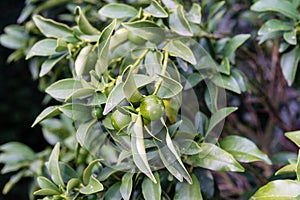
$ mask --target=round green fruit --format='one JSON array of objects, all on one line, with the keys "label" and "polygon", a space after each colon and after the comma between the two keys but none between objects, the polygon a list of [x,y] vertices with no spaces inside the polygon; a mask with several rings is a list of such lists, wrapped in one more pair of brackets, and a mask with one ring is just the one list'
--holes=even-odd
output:
[{"label": "round green fruit", "polygon": [[91,115],[92,113],[93,118],[97,119],[101,119],[103,116],[103,108],[100,106],[95,106],[93,109]]},{"label": "round green fruit", "polygon": [[162,116],[164,111],[164,107],[161,99],[157,96],[153,95],[149,95],[143,99],[140,105],[140,111],[143,118],[150,121],[154,121],[160,119]]},{"label": "round green fruit", "polygon": [[131,119],[130,115],[126,114],[123,113],[118,110],[117,110],[112,114],[111,119],[111,123],[112,125],[117,131],[122,129],[128,125],[131,121]]}]

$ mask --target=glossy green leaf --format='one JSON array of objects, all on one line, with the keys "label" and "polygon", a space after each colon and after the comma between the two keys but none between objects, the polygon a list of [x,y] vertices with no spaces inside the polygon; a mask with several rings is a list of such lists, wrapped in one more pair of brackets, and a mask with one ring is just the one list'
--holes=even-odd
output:
[{"label": "glossy green leaf", "polygon": [[93,46],[92,45],[88,45],[84,47],[83,47],[79,53],[75,61],[74,67],[75,65],[75,70],[77,77],[81,77],[84,71],[89,58],[89,55],[92,50]]},{"label": "glossy green leaf", "polygon": [[174,200],[203,200],[200,188],[200,184],[197,178],[193,173],[191,176],[192,180],[192,184],[186,183],[187,182],[180,183],[180,182],[176,184]]},{"label": "glossy green leaf", "polygon": [[89,183],[90,179],[90,178],[92,175],[93,170],[94,166],[98,164],[101,159],[97,159],[95,160],[94,160],[88,164],[88,166],[84,169],[82,178],[83,182],[83,184],[87,185]]},{"label": "glossy green leaf", "polygon": [[243,172],[244,168],[235,160],[233,156],[219,147],[213,144],[209,143],[203,143],[199,146],[202,148],[202,152],[196,155],[189,156],[185,162],[191,165],[200,167],[217,171],[224,171]]},{"label": "glossy green leaf", "polygon": [[58,192],[57,193],[58,195],[60,192],[58,188],[55,184],[45,177],[41,176],[40,175],[37,179],[38,185],[41,187],[39,188],[46,189],[50,189]]},{"label": "glossy green leaf", "polygon": [[54,183],[60,186],[65,186],[61,173],[59,165],[59,161],[60,147],[60,143],[57,143],[54,147],[50,155],[49,160],[46,165],[48,170],[49,170],[50,174],[51,177]]},{"label": "glossy green leaf", "polygon": [[297,43],[297,34],[296,30],[291,30],[293,31],[285,32],[283,35],[283,37],[286,42],[292,45],[296,45]]},{"label": "glossy green leaf", "polygon": [[194,155],[200,153],[202,150],[200,146],[193,140],[189,139],[181,139],[180,137],[180,140],[178,142],[179,149],[181,154],[190,155]]},{"label": "glossy green leaf", "polygon": [[291,86],[295,79],[296,73],[297,70],[300,57],[300,47],[298,46],[297,46],[292,49],[292,50],[288,52],[283,54],[280,61],[282,72],[286,81],[287,81],[288,85]]},{"label": "glossy green leaf", "polygon": [[257,161],[262,161],[270,165],[272,163],[268,156],[258,149],[258,147],[250,140],[246,138],[239,136],[228,136],[226,137],[220,141],[220,144],[221,148],[233,155],[233,157],[237,160],[241,162],[245,162],[245,163]]},{"label": "glossy green leaf", "polygon": [[233,76],[229,76],[220,74],[216,74],[211,80],[214,84],[222,88],[224,88],[231,91],[236,93],[239,94],[241,93],[241,91],[240,87],[238,83]]},{"label": "glossy green leaf", "polygon": [[169,19],[169,25],[171,29],[172,30],[178,34],[184,36],[193,36],[193,33],[190,26],[188,21],[185,16],[184,9],[182,5],[178,5],[177,9],[172,13],[170,14]]},{"label": "glossy green leaf", "polygon": [[59,110],[59,106],[51,106],[49,107],[48,107],[41,112],[37,117],[31,127],[33,127],[40,122],[47,118],[50,118],[55,116],[61,113]]},{"label": "glossy green leaf", "polygon": [[120,191],[121,182],[117,182],[108,189],[104,196],[104,200],[121,200],[122,198]]},{"label": "glossy green leaf", "polygon": [[201,22],[202,15],[201,12],[201,8],[199,4],[197,3],[193,3],[193,4],[190,10],[186,15],[187,20],[191,22],[196,24],[200,24]]},{"label": "glossy green leaf", "polygon": [[147,177],[144,177],[142,184],[142,190],[143,196],[145,200],[159,200],[161,199],[161,195],[162,191],[160,183],[159,174],[156,172],[154,175],[157,181],[157,183],[155,183]]},{"label": "glossy green leaf", "polygon": [[96,120],[91,120],[93,121],[90,121],[86,123],[80,124],[80,125],[77,130],[76,135],[77,140],[80,144],[81,146],[86,147],[86,145],[88,138],[88,133],[90,129],[96,122]]},{"label": "glossy green leaf", "polygon": [[34,44],[31,48],[27,54],[26,59],[28,59],[34,56],[49,56],[59,53],[55,51],[57,42],[55,39],[43,39]]},{"label": "glossy green leaf", "polygon": [[298,195],[300,195],[300,182],[292,180],[277,180],[270,182],[265,185],[258,190],[250,199],[251,200],[270,200],[295,200]]},{"label": "glossy green leaf", "polygon": [[145,21],[139,21],[123,23],[122,24],[124,27],[138,36],[144,39],[153,43],[158,44],[164,40],[165,34],[162,28],[161,28],[156,24],[151,21],[143,20]]},{"label": "glossy green leaf", "polygon": [[183,88],[181,84],[175,80],[168,77],[167,76],[159,75],[159,77],[163,80],[158,92],[158,96],[163,99],[168,99],[173,97],[177,95],[181,92]]},{"label": "glossy green leaf", "polygon": [[132,17],[136,16],[138,13],[138,11],[134,8],[128,5],[119,3],[111,3],[104,6],[99,10],[99,14],[106,17],[112,18],[116,18],[118,19]]},{"label": "glossy green leaf", "polygon": [[98,41],[98,57],[95,69],[98,75],[99,75],[106,71],[107,68],[109,64],[109,50],[110,40],[114,30],[116,26],[116,20],[113,20],[102,32]]},{"label": "glossy green leaf", "polygon": [[104,108],[103,114],[106,115],[118,105],[121,101],[125,99],[125,95],[123,91],[123,88],[124,84],[125,83],[121,82],[115,86],[110,93],[107,99],[107,101]]},{"label": "glossy green leaf", "polygon": [[148,7],[144,9],[144,12],[153,16],[153,17],[164,18],[168,17],[168,14],[164,9],[156,0],[152,0],[150,6],[148,6]]},{"label": "glossy green leaf", "polygon": [[169,52],[171,56],[179,57],[188,62],[194,65],[197,63],[197,62],[193,53],[189,47],[187,46],[182,42],[178,40],[173,40],[167,44],[163,49]]},{"label": "glossy green leaf", "polygon": [[233,112],[237,110],[239,108],[235,107],[226,107],[218,110],[214,113],[212,115],[210,119],[210,120],[206,135],[207,135],[212,131],[215,126],[223,120],[229,115]]},{"label": "glossy green leaf", "polygon": [[235,53],[236,49],[242,45],[245,41],[249,39],[251,35],[249,34],[240,34],[235,36],[227,42],[224,48],[224,56],[229,58],[232,63],[235,63]]},{"label": "glossy green leaf", "polygon": [[77,18],[76,22],[77,22],[79,28],[84,34],[91,35],[97,35],[101,32],[96,29],[96,28],[92,26],[79,6],[78,5],[75,9],[75,13],[78,15]]},{"label": "glossy green leaf", "polygon": [[131,195],[133,184],[133,175],[135,174],[128,172],[124,174],[122,178],[122,182],[120,187],[120,191],[121,195],[124,200],[129,200]]},{"label": "glossy green leaf", "polygon": [[73,32],[71,28],[66,25],[62,23],[57,22],[53,20],[45,18],[39,15],[34,15],[33,18],[34,23],[45,36],[51,38],[62,38],[70,36],[73,36]]},{"label": "glossy green leaf", "polygon": [[69,97],[73,92],[80,88],[82,88],[82,84],[80,81],[70,78],[66,79],[63,79],[56,82],[51,85],[45,90],[46,92],[47,93],[54,98],[59,99],[65,99]]},{"label": "glossy green leaf", "polygon": [[296,173],[297,165],[298,164],[289,164],[285,166],[276,171],[275,175],[278,176],[276,175],[280,175],[290,173]]},{"label": "glossy green leaf", "polygon": [[290,18],[295,19],[299,19],[299,14],[296,7],[289,1],[287,0],[260,0],[255,3],[255,4],[251,6],[251,10],[259,12],[263,12],[267,11],[278,12]]},{"label": "glossy green leaf", "polygon": [[150,168],[146,154],[145,146],[144,141],[143,124],[141,116],[139,115],[137,119],[132,128],[131,137],[131,146],[133,158],[133,160],[138,169],[146,175],[155,183],[156,183],[156,180]]},{"label": "glossy green leaf", "polygon": [[83,194],[93,194],[101,191],[105,188],[103,186],[95,177],[91,176],[89,182],[87,186],[80,188],[79,192]]},{"label": "glossy green leaf", "polygon": [[259,29],[258,34],[259,35],[268,34],[266,33],[281,31],[285,31],[292,30],[293,28],[293,26],[281,20],[275,19],[271,19],[269,20],[263,24],[263,26]]},{"label": "glossy green leaf", "polygon": [[44,61],[41,67],[41,69],[39,75],[41,77],[45,75],[50,72],[55,65],[60,61],[65,58],[67,54],[62,54],[64,55],[59,55],[48,58],[46,61]]},{"label": "glossy green leaf", "polygon": [[293,142],[299,147],[300,147],[300,131],[290,131],[292,132],[287,132],[286,131],[285,136],[291,140]]}]

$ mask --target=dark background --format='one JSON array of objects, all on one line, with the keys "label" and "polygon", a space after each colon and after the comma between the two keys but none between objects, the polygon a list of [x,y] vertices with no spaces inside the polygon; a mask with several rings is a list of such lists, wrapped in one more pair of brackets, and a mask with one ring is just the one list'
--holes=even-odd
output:
[{"label": "dark background", "polygon": [[[5,48],[0,45],[0,128],[0,144],[1,144],[11,141],[19,141],[28,145],[36,151],[42,150],[45,144],[39,127],[31,128],[31,125],[35,118],[41,111],[41,103],[43,98],[43,94],[37,90],[38,83],[32,79],[27,63],[22,60],[15,63],[6,64],[6,59],[13,51]],[[19,14],[24,6],[24,0],[11,0],[7,1],[0,1],[0,32],[2,35],[4,27],[10,24],[15,24]],[[26,200],[28,191],[29,181],[25,179],[18,183],[14,189],[4,197],[0,191],[0,200],[15,200],[19,199]],[[0,185],[1,191],[10,174],[0,175]],[[3,167],[0,163],[0,169]]]}]

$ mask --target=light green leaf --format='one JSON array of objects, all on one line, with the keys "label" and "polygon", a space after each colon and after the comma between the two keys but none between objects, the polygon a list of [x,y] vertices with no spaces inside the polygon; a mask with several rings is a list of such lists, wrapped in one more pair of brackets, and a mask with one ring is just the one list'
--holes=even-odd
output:
[{"label": "light green leaf", "polygon": [[298,164],[289,164],[281,168],[277,171],[276,171],[275,175],[277,175],[275,176],[289,173],[296,173],[297,165]]},{"label": "light green leaf", "polygon": [[258,147],[250,140],[246,138],[244,138],[240,136],[228,136],[226,137],[220,141],[220,144],[221,148],[233,155],[235,159],[241,162],[245,162],[245,163],[257,161],[263,161],[268,164],[271,165],[272,163],[268,156],[258,149]]},{"label": "light green leaf", "polygon": [[52,189],[46,188],[42,188],[44,189],[40,189],[34,192],[33,194],[37,196],[47,196],[58,195],[61,193],[57,191]]},{"label": "light green leaf", "polygon": [[37,179],[38,185],[41,187],[39,188],[46,189],[50,189],[58,192],[56,193],[59,194],[60,194],[60,192],[58,188],[55,184],[45,177],[41,176],[40,175]]},{"label": "light green leaf", "polygon": [[293,131],[291,132],[287,132],[286,131],[285,136],[291,140],[293,142],[299,147],[300,147],[300,131]]},{"label": "light green leaf", "polygon": [[99,75],[106,71],[107,68],[109,64],[109,51],[110,39],[116,26],[116,20],[113,20],[102,32],[98,41],[98,57],[95,69],[98,75]]},{"label": "light green leaf", "polygon": [[249,39],[251,35],[249,34],[240,34],[235,36],[227,42],[224,48],[224,56],[229,58],[231,62],[231,63],[235,63],[235,53],[236,49],[242,45],[245,41]]},{"label": "light green leaf", "polygon": [[60,54],[49,58],[45,61],[43,63],[41,67],[41,69],[39,75],[41,77],[45,75],[52,70],[53,67],[60,61],[64,58],[65,58],[67,54],[63,54],[63,55]]},{"label": "light green leaf", "polygon": [[123,100],[125,99],[125,95],[123,91],[123,88],[124,84],[125,83],[121,82],[115,86],[109,94],[107,100],[107,101],[104,108],[103,114],[106,115],[114,108]]},{"label": "light green leaf", "polygon": [[167,99],[171,98],[177,95],[181,92],[183,88],[181,84],[175,80],[168,77],[167,76],[159,75],[159,77],[163,80],[158,92],[158,95],[160,98]]},{"label": "light green leaf", "polygon": [[172,13],[170,14],[169,19],[169,25],[172,30],[178,34],[184,36],[193,36],[193,33],[189,24],[189,23],[186,18],[184,14],[184,9],[182,5],[178,5],[177,9]]},{"label": "light green leaf", "polygon": [[238,83],[233,76],[224,75],[220,74],[216,74],[211,80],[214,84],[222,88],[224,88],[231,91],[236,93],[239,94],[241,93],[241,91],[240,87]]},{"label": "light green leaf", "polygon": [[283,35],[284,40],[288,43],[292,45],[296,45],[297,43],[297,33],[295,29],[294,30],[287,32],[286,31]]},{"label": "light green leaf", "polygon": [[187,182],[180,183],[180,182],[176,184],[174,200],[201,200],[203,199],[201,194],[200,185],[200,184],[197,178],[193,173],[191,176],[192,180],[192,184],[186,183]]},{"label": "light green leaf", "polygon": [[136,16],[138,13],[138,11],[134,8],[128,5],[119,3],[111,3],[106,5],[99,10],[99,14],[106,17],[112,18],[116,18],[118,19],[132,17]]},{"label": "light green leaf", "polygon": [[78,15],[77,18],[76,22],[77,22],[79,28],[84,34],[91,35],[97,35],[101,32],[98,30],[90,24],[84,13],[82,11],[80,7],[78,5],[75,9],[75,13]]},{"label": "light green leaf", "polygon": [[136,87],[139,88],[143,87],[151,83],[152,81],[153,83],[154,78],[152,76],[148,76],[143,74],[133,74],[133,77]]},{"label": "light green leaf", "polygon": [[82,84],[80,81],[70,78],[66,79],[63,79],[56,82],[49,86],[45,91],[51,96],[56,99],[63,99],[63,100],[67,98],[75,91],[80,88],[82,88]]},{"label": "light green leaf", "polygon": [[88,133],[90,129],[96,122],[96,120],[93,120],[86,123],[82,124],[81,123],[77,130],[76,135],[77,140],[80,144],[81,146],[86,147],[86,145],[88,138]]},{"label": "light green leaf", "polygon": [[27,42],[24,38],[20,38],[13,35],[6,34],[2,34],[0,37],[0,41],[1,45],[2,45],[7,48],[14,49],[21,49],[26,47]]},{"label": "light green leaf", "polygon": [[202,15],[201,12],[201,8],[199,4],[197,3],[193,3],[192,7],[188,13],[186,15],[187,20],[191,22],[196,24],[200,24],[201,22]]},{"label": "light green leaf", "polygon": [[149,14],[153,16],[153,17],[164,18],[168,17],[168,14],[164,9],[156,0],[152,0],[150,6],[148,6],[148,7],[144,9],[144,12]]},{"label": "light green leaf", "polygon": [[259,29],[258,34],[259,35],[263,35],[271,32],[284,31],[292,30],[293,28],[293,26],[283,21],[276,19],[271,19],[269,20],[263,24],[263,26]]},{"label": "light green leaf", "polygon": [[83,182],[84,185],[85,183],[85,185],[89,184],[90,178],[91,178],[94,166],[98,164],[101,159],[96,159],[94,160],[88,164],[88,166],[84,169],[82,178]]},{"label": "light green leaf", "polygon": [[243,172],[244,168],[236,161],[232,155],[215,145],[210,143],[203,143],[199,146],[202,148],[202,152],[196,155],[190,156],[187,158],[186,163],[190,164],[191,165],[200,167],[217,171],[226,171],[239,172]]},{"label": "light green leaf", "polygon": [[59,107],[59,110],[63,113],[68,117],[76,121],[77,120],[86,121],[92,118],[91,113],[91,109],[87,106],[82,104],[68,103],[69,104],[65,104]]},{"label": "light green leaf", "polygon": [[33,18],[34,23],[45,36],[51,38],[62,38],[70,36],[72,37],[73,36],[73,32],[71,28],[66,25],[62,23],[59,23],[53,20],[45,18],[39,15],[34,15]]},{"label": "light green leaf", "polygon": [[46,166],[50,173],[50,175],[54,183],[60,186],[65,186],[61,173],[59,163],[60,145],[60,143],[57,143],[54,147],[50,155],[49,160],[46,165]]},{"label": "light green leaf", "polygon": [[271,11],[272,12],[278,12],[290,18],[295,19],[299,19],[299,14],[296,7],[289,1],[287,0],[260,0],[255,3],[255,4],[251,6],[251,10],[259,12]]},{"label": "light green leaf", "polygon": [[164,40],[165,34],[162,28],[161,28],[156,24],[151,21],[143,20],[144,21],[139,21],[123,23],[122,24],[124,27],[138,36],[144,39],[153,43],[158,44]]},{"label": "light green leaf", "polygon": [[142,172],[146,175],[155,183],[157,183],[157,182],[150,168],[146,154],[145,146],[144,141],[143,124],[141,116],[139,115],[136,121],[132,127],[131,138],[131,146],[133,158],[133,160],[135,164],[138,168]]},{"label": "light green leaf", "polygon": [[59,110],[59,106],[51,106],[49,107],[48,107],[41,112],[35,120],[31,127],[33,127],[40,122],[47,118],[50,118],[57,115],[61,113]]},{"label": "light green leaf", "polygon": [[296,169],[297,181],[300,181],[300,155],[299,157],[300,153],[300,150],[298,150],[298,156],[297,160]]},{"label": "light green leaf", "polygon": [[[3,155],[3,152],[10,154],[16,154],[23,158],[24,159],[28,160],[32,160],[36,159],[36,155],[34,151],[31,148],[24,144],[17,142],[10,142],[3,144],[0,147],[0,149],[2,152]],[[9,160],[6,161],[9,162]]]},{"label": "light green leaf", "polygon": [[223,120],[229,115],[233,112],[237,110],[239,108],[235,107],[226,107],[221,109],[220,109],[216,111],[216,112],[212,114],[206,134],[207,135],[212,131],[215,126]]},{"label": "light green leaf", "polygon": [[300,47],[298,46],[297,46],[292,49],[292,50],[288,52],[283,54],[280,61],[282,72],[289,86],[291,86],[295,79],[296,73],[297,70],[300,57]]},{"label": "light green leaf", "polygon": [[54,39],[43,39],[34,44],[27,54],[26,59],[28,59],[34,56],[49,56],[59,53],[54,49],[56,49],[57,41]]},{"label": "light green leaf", "polygon": [[80,188],[79,192],[83,194],[89,195],[87,194],[93,194],[101,191],[105,188],[103,186],[95,177],[91,176],[89,182],[87,186]]},{"label": "light green leaf", "polygon": [[3,188],[2,192],[4,195],[8,193],[15,185],[17,183],[25,176],[26,172],[23,170],[21,171],[20,171],[17,173],[11,176],[9,180],[5,185]]},{"label": "light green leaf", "polygon": [[88,45],[84,47],[83,47],[79,53],[75,61],[75,69],[77,77],[81,77],[85,69],[87,61],[88,61],[89,55],[93,47],[92,45]]},{"label": "light green leaf", "polygon": [[298,195],[300,195],[300,182],[292,180],[276,180],[271,182],[270,182],[265,185],[258,190],[250,199],[251,200],[295,200]]},{"label": "light green leaf", "polygon": [[95,94],[95,88],[89,87],[83,87],[85,88],[80,88],[73,91],[65,100],[65,102],[79,98],[85,98],[83,97],[93,96],[91,95]]},{"label": "light green leaf", "polygon": [[124,174],[122,178],[122,182],[120,188],[120,192],[124,200],[129,200],[131,195],[133,183],[132,179],[134,174],[129,172],[128,172]]},{"label": "light green leaf", "polygon": [[189,139],[184,139],[180,138],[180,140],[176,142],[178,142],[179,149],[181,154],[190,155],[194,155],[200,153],[202,150],[200,146],[193,140]]},{"label": "light green leaf", "polygon": [[145,59],[145,66],[147,73],[151,77],[156,76],[156,75],[161,73],[162,67],[162,61],[163,57],[161,53],[162,52],[157,52],[149,51],[146,56]]},{"label": "light green leaf", "polygon": [[157,181],[157,183],[155,183],[147,177],[144,177],[142,184],[142,190],[143,196],[145,200],[160,200],[161,198],[162,189],[161,188],[159,176],[157,172],[153,174],[154,175]]},{"label": "light green leaf", "polygon": [[163,49],[169,52],[171,56],[179,57],[188,62],[194,65],[197,63],[197,62],[193,53],[190,48],[180,41],[178,40],[173,40],[167,44]]}]

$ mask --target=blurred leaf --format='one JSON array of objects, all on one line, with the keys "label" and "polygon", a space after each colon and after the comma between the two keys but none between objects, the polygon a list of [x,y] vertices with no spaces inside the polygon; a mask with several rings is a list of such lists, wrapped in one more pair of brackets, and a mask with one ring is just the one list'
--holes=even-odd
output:
[{"label": "blurred leaf", "polygon": [[78,15],[77,20],[76,20],[80,30],[85,34],[90,35],[97,35],[101,32],[100,31],[96,29],[96,28],[92,26],[79,6],[78,5],[75,9],[75,13]]},{"label": "blurred leaf", "polygon": [[290,173],[296,173],[297,165],[298,164],[289,164],[285,166],[276,171],[275,175],[278,176],[276,175],[280,175]]},{"label": "blurred leaf", "polygon": [[29,51],[26,56],[26,59],[28,59],[34,56],[50,56],[58,53],[56,51],[57,40],[53,39],[43,39],[34,44]]},{"label": "blurred leaf", "polygon": [[215,74],[211,80],[214,84],[222,88],[229,90],[238,94],[242,93],[240,87],[238,83],[233,76],[229,76],[220,74],[216,74],[216,76]]},{"label": "blurred leaf", "polygon": [[263,24],[263,26],[259,29],[258,34],[259,35],[263,35],[271,32],[284,31],[292,30],[293,28],[293,26],[288,24],[285,22],[281,20],[275,19],[271,19],[269,20]]},{"label": "blurred leaf", "polygon": [[64,38],[69,36],[73,37],[73,32],[71,28],[66,25],[62,23],[59,23],[53,20],[45,18],[39,15],[34,15],[33,18],[34,23],[45,36],[51,38]]},{"label": "blurred leaf", "polygon": [[164,9],[157,1],[153,0],[151,0],[151,2],[150,6],[146,7],[144,10],[144,12],[148,13],[154,17],[163,18],[169,17],[168,16],[168,14]]},{"label": "blurred leaf", "polygon": [[201,8],[199,4],[197,3],[193,3],[193,4],[190,10],[186,15],[187,20],[191,22],[196,24],[200,24],[201,22],[202,15],[201,12]]},{"label": "blurred leaf", "polygon": [[45,189],[49,189],[53,190],[57,192],[56,194],[60,194],[60,190],[59,189],[55,184],[45,177],[41,176],[40,175],[37,179],[38,185],[41,187],[39,188]]},{"label": "blurred leaf", "polygon": [[200,184],[201,192],[205,200],[206,199],[213,199],[213,198],[215,191],[215,181],[213,176],[210,170],[208,170],[197,167],[198,168],[194,168],[193,173],[198,179],[198,180]]},{"label": "blurred leaf", "polygon": [[255,3],[255,4],[251,6],[251,10],[259,12],[263,12],[267,11],[278,12],[290,18],[295,19],[299,19],[299,14],[296,7],[289,1],[285,0],[260,0]]},{"label": "blurred leaf", "polygon": [[176,184],[176,186],[174,200],[201,200],[203,199],[201,193],[200,186],[199,182],[197,178],[194,174],[191,175],[192,181],[192,183],[190,184],[185,182],[181,183],[180,182]]},{"label": "blurred leaf", "polygon": [[157,183],[155,183],[147,177],[144,177],[142,184],[142,190],[143,196],[145,199],[146,200],[159,200],[161,199],[161,195],[162,191],[160,183],[159,174],[156,172],[154,175],[157,181]]},{"label": "blurred leaf", "polygon": [[122,196],[123,199],[125,200],[129,200],[131,195],[133,185],[133,181],[132,179],[134,174],[129,172],[128,172],[124,174],[122,178],[122,182],[120,188],[120,192]]},{"label": "blurred leaf", "polygon": [[105,188],[103,186],[95,177],[91,176],[90,175],[90,179],[88,185],[81,188],[80,188],[79,192],[83,194],[93,194],[101,191]]},{"label": "blurred leaf", "polygon": [[78,89],[82,88],[82,84],[80,81],[70,78],[66,79],[62,79],[54,83],[47,88],[46,89],[45,91],[51,96],[56,99],[63,99],[63,100],[69,97],[72,93]]},{"label": "blurred leaf", "polygon": [[54,183],[60,186],[65,186],[61,173],[59,165],[59,161],[60,147],[60,143],[57,143],[54,147],[50,155],[49,160],[46,165],[48,170],[49,170],[50,174],[51,177]]},{"label": "blurred leaf", "polygon": [[162,28],[161,28],[156,24],[151,21],[143,20],[144,21],[139,21],[123,23],[122,24],[125,28],[129,30],[138,36],[144,39],[153,43],[158,44],[164,40],[165,34]]},{"label": "blurred leaf", "polygon": [[51,57],[50,56],[47,60],[46,59],[43,63],[41,67],[40,74],[39,72],[39,77],[41,77],[45,75],[50,72],[55,65],[64,58],[65,58],[67,54],[66,53],[62,55],[61,54]]},{"label": "blurred leaf", "polygon": [[293,31],[285,32],[283,35],[283,37],[286,42],[292,45],[296,45],[297,43],[297,34],[296,30],[291,30]]},{"label": "blurred leaf", "polygon": [[170,78],[166,76],[160,75],[158,76],[163,80],[158,92],[158,95],[160,98],[167,99],[171,98],[177,95],[181,92],[183,88],[181,84],[173,79]]},{"label": "blurred leaf", "polygon": [[146,154],[145,146],[144,141],[143,124],[141,116],[139,115],[136,121],[132,127],[131,138],[131,146],[133,158],[134,163],[135,163],[139,170],[149,177],[155,184],[156,182],[156,180],[150,168]]},{"label": "blurred leaf", "polygon": [[229,58],[231,62],[231,63],[235,63],[235,53],[236,49],[242,45],[245,41],[249,39],[251,35],[249,34],[240,34],[235,36],[227,42],[224,48],[224,56]]},{"label": "blurred leaf", "polygon": [[264,200],[268,199],[277,200],[295,200],[298,195],[300,195],[300,182],[292,180],[277,180],[270,182],[265,185],[258,190],[250,199],[251,200]]},{"label": "blurred leaf", "polygon": [[172,30],[178,34],[184,36],[193,36],[193,33],[189,24],[184,14],[184,9],[182,5],[178,5],[176,10],[172,13],[170,14],[169,19],[169,25],[171,29]]},{"label": "blurred leaf", "polygon": [[285,53],[281,56],[281,60],[280,62],[282,71],[285,78],[289,86],[291,86],[295,79],[296,73],[297,70],[300,57],[300,47],[298,46],[296,46],[290,51],[286,53]]},{"label": "blurred leaf", "polygon": [[257,161],[263,161],[268,164],[271,165],[272,163],[268,156],[258,149],[258,147],[250,140],[246,138],[244,138],[240,136],[228,136],[226,137],[220,141],[220,144],[221,148],[233,155],[235,159],[236,159],[241,162],[245,162],[245,163]]},{"label": "blurred leaf", "polygon": [[104,197],[105,200],[121,200],[122,198],[120,191],[121,182],[118,182],[114,184],[110,187],[109,188],[105,194]]},{"label": "blurred leaf", "polygon": [[300,131],[290,131],[292,132],[287,132],[286,131],[285,136],[291,140],[293,142],[299,147],[300,147]]},{"label": "blurred leaf", "polygon": [[42,188],[44,189],[40,189],[34,192],[33,194],[37,196],[47,196],[58,195],[61,193],[57,191],[52,189],[46,188]]},{"label": "blurred leaf", "polygon": [[51,106],[47,108],[42,111],[37,117],[31,127],[33,127],[40,122],[47,118],[50,118],[55,116],[61,113],[59,110],[59,106]]},{"label": "blurred leaf", "polygon": [[2,45],[7,48],[14,49],[20,49],[25,48],[27,43],[26,39],[14,36],[15,35],[3,34],[0,37],[0,41],[1,45]]},{"label": "blurred leaf", "polygon": [[138,11],[134,8],[131,6],[125,4],[117,3],[111,3],[104,6],[99,10],[99,14],[106,17],[112,18],[116,18],[118,19],[132,17],[136,16],[138,13]]},{"label": "blurred leaf", "polygon": [[[27,160],[32,160],[36,159],[36,155],[34,151],[31,148],[24,144],[17,142],[9,142],[4,144],[3,143],[0,147],[0,150],[5,153],[13,154],[17,154],[18,156],[22,157]],[[8,159],[7,161],[9,161]]]},{"label": "blurred leaf", "polygon": [[178,40],[172,40],[164,47],[164,51],[165,50],[169,52],[171,56],[179,57],[188,62],[194,65],[198,62],[196,60],[193,53],[190,48],[180,41]]},{"label": "blurred leaf", "polygon": [[191,165],[200,167],[217,171],[226,171],[239,172],[243,172],[244,168],[236,161],[232,155],[215,145],[210,143],[202,143],[200,146],[202,150],[203,151],[198,154],[187,157],[186,163],[190,164]]},{"label": "blurred leaf", "polygon": [[200,153],[202,150],[200,146],[193,140],[189,139],[180,139],[178,142],[179,149],[181,154],[190,155],[194,155]]},{"label": "blurred leaf", "polygon": [[8,182],[4,185],[2,192],[4,195],[8,193],[15,185],[17,183],[26,175],[26,172],[23,170],[15,174],[10,177]]},{"label": "blurred leaf", "polygon": [[300,181],[300,155],[299,157],[300,153],[300,150],[298,150],[298,155],[296,167],[296,171],[297,181]]}]

